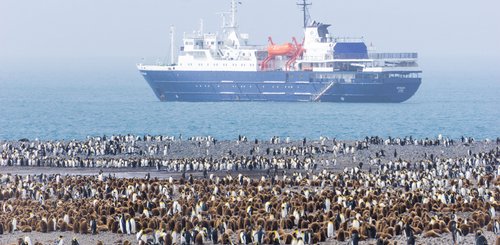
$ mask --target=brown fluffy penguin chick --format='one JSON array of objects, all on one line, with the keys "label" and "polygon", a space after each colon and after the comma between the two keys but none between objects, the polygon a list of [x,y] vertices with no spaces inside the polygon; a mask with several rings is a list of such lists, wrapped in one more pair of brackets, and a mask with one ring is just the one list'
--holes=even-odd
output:
[{"label": "brown fluffy penguin chick", "polygon": [[75,222],[73,225],[73,232],[75,233],[79,233],[80,231],[80,224],[79,222]]},{"label": "brown fluffy penguin chick", "polygon": [[200,233],[198,233],[195,239],[195,243],[193,244],[197,245],[201,245],[205,244],[203,242],[203,235]]},{"label": "brown fluffy penguin chick", "polygon": [[345,241],[346,237],[346,234],[344,230],[339,230],[338,232],[337,230],[336,239],[337,241],[341,241],[341,242]]},{"label": "brown fluffy penguin chick", "polygon": [[86,220],[85,219],[81,221],[79,227],[80,225],[80,234],[88,234],[88,224]]},{"label": "brown fluffy penguin chick", "polygon": [[48,226],[47,222],[46,222],[42,220],[43,221],[41,221],[38,223],[36,231],[43,233],[47,233],[48,231]]},{"label": "brown fluffy penguin chick", "polygon": [[440,237],[440,235],[437,231],[433,229],[433,230],[426,231],[423,236],[425,238],[433,238]]}]

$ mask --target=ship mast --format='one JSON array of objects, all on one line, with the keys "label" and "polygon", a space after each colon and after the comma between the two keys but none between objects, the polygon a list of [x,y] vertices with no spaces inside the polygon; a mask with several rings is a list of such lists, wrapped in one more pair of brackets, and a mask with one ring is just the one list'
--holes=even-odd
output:
[{"label": "ship mast", "polygon": [[231,23],[230,27],[232,28],[236,28],[236,20],[237,4],[240,3],[241,5],[241,2],[237,2],[237,0],[232,0],[231,3]]},{"label": "ship mast", "polygon": [[310,6],[313,4],[308,2],[307,0],[302,0],[304,1],[298,3],[296,4],[302,8],[303,16],[303,27],[305,28],[307,27],[309,18],[310,18],[308,10],[308,6]]},{"label": "ship mast", "polygon": [[173,25],[170,28],[170,39],[171,37],[170,44],[170,64],[174,64],[175,63],[174,58],[174,43],[175,37],[174,39],[175,29]]},{"label": "ship mast", "polygon": [[239,48],[240,46],[240,38],[239,36],[237,22],[236,17],[238,4],[242,4],[240,0],[231,0],[230,19],[231,17],[230,22],[228,25],[226,22],[224,14],[222,15],[223,17],[223,27],[225,35],[226,42],[224,43],[228,46],[235,48]]}]

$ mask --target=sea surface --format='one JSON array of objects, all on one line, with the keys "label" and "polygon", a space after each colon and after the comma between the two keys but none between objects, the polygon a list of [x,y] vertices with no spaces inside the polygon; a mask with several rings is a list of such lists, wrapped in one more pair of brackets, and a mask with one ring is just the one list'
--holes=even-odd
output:
[{"label": "sea surface", "polygon": [[0,140],[17,140],[22,138],[48,140],[60,140],[83,139],[89,136],[120,134],[157,134],[186,137],[211,135],[219,139],[236,139],[240,134],[251,138],[267,139],[273,136],[288,137],[295,139],[305,137],[313,139],[322,136],[341,139],[358,139],[367,136],[397,137],[412,136],[420,138],[435,137],[440,134],[447,137],[458,138],[463,135],[483,139],[500,137],[500,76],[481,74],[424,72],[422,85],[415,95],[407,102],[395,104],[290,103],[276,102],[227,102],[213,103],[159,102],[147,84],[136,70],[134,63],[123,62],[116,64],[86,62],[73,62],[68,64],[29,66],[16,65],[0,68]]}]

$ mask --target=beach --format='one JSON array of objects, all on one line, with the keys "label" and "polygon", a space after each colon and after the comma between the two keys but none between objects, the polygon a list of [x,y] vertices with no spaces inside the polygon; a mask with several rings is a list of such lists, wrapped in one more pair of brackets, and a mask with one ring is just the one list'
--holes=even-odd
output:
[{"label": "beach", "polygon": [[[407,236],[397,230],[411,219],[421,221],[421,227],[415,224],[415,244],[452,244],[449,222],[455,220],[460,230],[469,229],[469,234],[462,237],[460,244],[473,244],[476,238],[475,233],[480,230],[490,245],[495,243],[496,237],[494,226],[498,223],[499,199],[499,145],[496,141],[467,138],[452,140],[444,138],[428,139],[392,139],[370,138],[348,141],[342,141],[329,138],[292,140],[274,137],[267,140],[250,140],[240,136],[237,140],[221,141],[208,137],[185,139],[145,137],[140,140],[136,137],[124,138],[96,138],[83,141],[0,141],[2,152],[1,180],[3,193],[10,189],[10,198],[3,194],[0,202],[4,208],[0,219],[6,228],[17,209],[14,204],[11,211],[5,207],[19,201],[33,199],[33,203],[40,202],[40,196],[44,196],[43,202],[51,203],[63,198],[47,191],[65,182],[70,189],[64,192],[70,208],[73,203],[91,204],[93,200],[109,204],[109,199],[124,205],[140,188],[140,182],[171,188],[172,193],[164,194],[156,190],[151,199],[137,198],[137,202],[151,202],[152,207],[163,208],[158,217],[165,225],[153,226],[144,239],[151,238],[162,227],[162,236],[172,236],[173,230],[166,229],[172,219],[183,219],[183,215],[175,214],[175,204],[199,206],[201,201],[208,206],[206,211],[193,209],[190,220],[199,225],[189,228],[201,232],[201,220],[211,221],[208,215],[219,204],[215,196],[231,204],[229,217],[245,217],[253,225],[235,226],[239,229],[229,229],[231,219],[214,219],[226,224],[220,235],[228,233],[228,239],[237,244],[241,242],[238,233],[255,233],[258,229],[257,221],[274,212],[265,208],[263,203],[270,202],[278,210],[281,204],[287,207],[285,212],[277,210],[272,219],[285,220],[293,213],[291,225],[279,224],[280,244],[287,244],[285,237],[291,236],[290,241],[304,240],[305,234],[318,232],[318,244],[351,244],[354,232],[364,233],[358,244],[375,244],[381,240],[390,244],[406,244]],[[9,233],[7,228],[0,236],[0,244],[16,244],[17,239],[29,236],[33,243],[52,244],[62,235],[68,245],[74,236],[82,244],[96,244],[99,240],[106,244],[140,243],[142,237],[111,229],[93,235],[70,231],[35,232],[39,219],[65,220],[61,215],[51,215],[23,203],[25,210],[40,212],[32,217],[19,214],[18,219],[36,219],[30,232],[13,231]],[[400,194],[424,198],[414,199],[405,211],[384,210],[398,221],[385,220],[387,226],[379,222],[381,217],[367,214],[364,210],[374,210],[383,203],[401,202]],[[88,188],[98,193],[103,184],[114,186],[119,194],[100,198],[96,193],[91,195],[79,189],[77,183],[88,183]],[[232,202],[254,208],[256,217],[235,211]],[[378,237],[365,237],[363,226],[377,227]],[[71,212],[87,222],[101,214]],[[124,217],[140,219],[158,219],[142,214],[131,214],[122,210]],[[255,194],[257,184],[259,192],[271,194],[278,190],[279,196],[264,198]],[[305,212],[301,202],[315,202],[319,205]],[[341,219],[330,237],[327,225]],[[119,220],[122,214],[116,211],[104,217]],[[119,191],[121,187],[137,183],[128,193]],[[478,217],[485,217],[489,222],[482,225],[473,220]],[[214,188],[228,190],[229,197],[215,192]],[[443,223],[447,226],[428,227],[427,222]],[[416,215],[430,201],[431,206],[420,215]],[[202,244],[213,244],[208,234]],[[126,150],[121,152],[114,151],[109,145]],[[374,193],[387,193],[379,200]],[[40,191],[40,195],[32,194],[30,190]],[[199,197],[193,203],[192,194]],[[294,224],[293,220],[308,220]],[[253,201],[257,196],[262,203]],[[25,183],[21,187],[12,183]],[[357,201],[353,206],[350,197]],[[98,153],[101,148],[107,154]],[[315,222],[320,225],[316,232]],[[133,145],[133,150],[126,149]]]}]

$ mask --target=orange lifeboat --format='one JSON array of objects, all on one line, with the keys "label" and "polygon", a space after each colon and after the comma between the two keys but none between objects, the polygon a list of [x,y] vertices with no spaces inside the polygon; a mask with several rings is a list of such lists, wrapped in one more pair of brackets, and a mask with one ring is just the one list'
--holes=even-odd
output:
[{"label": "orange lifeboat", "polygon": [[270,44],[267,48],[268,54],[271,56],[290,55],[294,53],[296,49],[296,47],[291,43],[284,43],[286,44],[278,45]]}]

